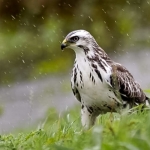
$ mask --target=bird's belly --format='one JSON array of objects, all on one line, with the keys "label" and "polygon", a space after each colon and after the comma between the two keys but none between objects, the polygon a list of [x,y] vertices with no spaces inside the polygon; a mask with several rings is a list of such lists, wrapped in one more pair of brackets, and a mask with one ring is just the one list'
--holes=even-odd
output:
[{"label": "bird's belly", "polygon": [[[79,92],[81,98],[81,102],[82,104],[88,106],[86,107],[91,107],[96,109],[96,111],[99,110],[103,111],[101,112],[115,111],[116,109],[119,105],[119,101],[112,90],[110,90],[111,85],[110,84],[111,69],[108,65],[107,67],[107,71],[104,71],[100,66],[99,68],[97,64],[97,71],[96,69],[92,69],[90,68],[88,63],[83,63],[84,65],[84,67],[83,67],[80,62],[79,69],[80,70],[85,70],[81,72],[83,73],[79,73],[79,71],[74,72],[74,75],[72,79],[76,78],[74,79],[76,80],[72,80],[74,85]],[[82,79],[81,77],[80,75],[82,75]]]},{"label": "bird's belly", "polygon": [[117,111],[119,110],[115,110],[120,106],[119,101],[112,90],[110,90],[107,83],[103,82],[103,83],[98,81],[94,83],[89,81],[84,83],[86,84],[83,87],[79,89],[83,105],[90,106],[94,108],[103,111],[101,112]]}]

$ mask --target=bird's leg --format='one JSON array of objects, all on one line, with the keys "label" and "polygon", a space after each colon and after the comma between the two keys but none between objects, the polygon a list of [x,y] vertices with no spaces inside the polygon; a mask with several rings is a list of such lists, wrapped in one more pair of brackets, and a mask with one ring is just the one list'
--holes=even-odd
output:
[{"label": "bird's leg", "polygon": [[113,122],[114,118],[114,116],[111,110],[110,114],[109,119],[110,117],[110,122]]},{"label": "bird's leg", "polygon": [[81,112],[81,118],[82,126],[86,129],[88,129],[94,125],[97,115],[94,114],[94,112],[88,110],[86,106],[82,105]]}]

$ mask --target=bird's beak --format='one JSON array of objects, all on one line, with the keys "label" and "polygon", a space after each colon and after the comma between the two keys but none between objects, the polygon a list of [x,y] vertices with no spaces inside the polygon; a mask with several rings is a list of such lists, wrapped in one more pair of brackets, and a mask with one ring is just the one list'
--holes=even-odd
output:
[{"label": "bird's beak", "polygon": [[64,39],[61,45],[61,48],[62,50],[68,46],[67,41],[68,40]]}]

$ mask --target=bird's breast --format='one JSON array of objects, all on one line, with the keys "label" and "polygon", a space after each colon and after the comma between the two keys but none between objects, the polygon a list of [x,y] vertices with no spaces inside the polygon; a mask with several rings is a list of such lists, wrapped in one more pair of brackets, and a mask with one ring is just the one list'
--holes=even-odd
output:
[{"label": "bird's breast", "polygon": [[[83,103],[89,106],[93,105],[97,106],[101,109],[105,107],[102,106],[108,106],[117,105],[117,99],[114,94],[113,91],[110,90],[110,82],[111,68],[107,68],[107,71],[100,67],[95,63],[92,67],[92,64],[88,63],[85,62],[85,63],[81,65],[76,62],[75,66],[73,70],[73,74],[72,79],[73,82],[75,87],[77,88],[79,92]],[[93,67],[95,64],[95,68]]]}]

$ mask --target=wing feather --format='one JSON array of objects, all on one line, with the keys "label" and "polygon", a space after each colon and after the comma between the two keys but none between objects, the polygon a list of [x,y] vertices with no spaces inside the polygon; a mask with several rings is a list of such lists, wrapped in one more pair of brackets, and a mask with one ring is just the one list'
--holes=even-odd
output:
[{"label": "wing feather", "polygon": [[120,64],[117,63],[113,63],[112,66],[112,70],[111,83],[112,87],[116,90],[120,92],[119,93],[122,99],[129,102],[135,102],[141,104],[139,103],[144,103],[146,98],[146,96],[144,92],[142,90],[139,84],[135,81],[133,77],[127,69]]}]

